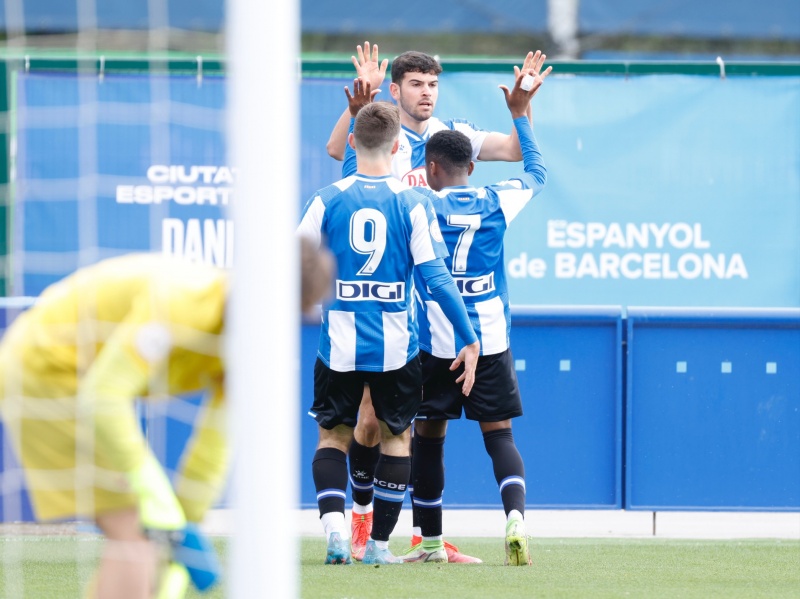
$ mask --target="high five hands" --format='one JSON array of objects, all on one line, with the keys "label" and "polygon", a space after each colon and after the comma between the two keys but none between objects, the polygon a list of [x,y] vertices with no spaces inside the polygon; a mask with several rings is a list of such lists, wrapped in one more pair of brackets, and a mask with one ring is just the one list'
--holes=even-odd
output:
[{"label": "high five hands", "polygon": [[[521,69],[514,65],[515,83],[512,91],[505,85],[498,86],[503,92],[513,118],[517,118],[526,115],[531,100],[552,70],[552,65],[541,71],[547,56],[538,50],[534,52],[528,52]],[[526,76],[530,78],[527,83],[531,86],[527,90],[523,86]]]},{"label": "high five hands", "polygon": [[357,45],[357,52],[358,56],[350,56],[358,77],[363,79],[369,81],[373,89],[377,90],[382,84],[384,80],[388,64],[388,59],[379,62],[379,49],[377,43],[370,47],[369,41],[364,42],[363,50],[361,45]]},{"label": "high five hands", "polygon": [[347,86],[344,88],[348,101],[348,105],[351,117],[355,118],[358,113],[363,107],[372,102],[374,98],[381,90],[379,89],[372,90],[372,86],[370,81],[362,78],[355,78],[353,84],[353,93]]}]

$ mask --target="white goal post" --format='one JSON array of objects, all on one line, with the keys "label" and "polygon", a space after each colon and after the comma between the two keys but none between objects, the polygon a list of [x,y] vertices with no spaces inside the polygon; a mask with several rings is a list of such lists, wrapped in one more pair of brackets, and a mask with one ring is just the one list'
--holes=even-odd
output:
[{"label": "white goal post", "polygon": [[299,172],[299,2],[292,0],[275,3],[229,0],[227,15],[229,101],[228,108],[231,160],[242,172],[233,213],[236,230],[234,278],[228,325],[228,395],[233,416],[232,434],[235,444],[233,499],[235,516],[229,590],[231,598],[286,598],[298,596],[299,547],[297,517],[299,490],[299,337],[298,254],[294,234],[298,216]]}]

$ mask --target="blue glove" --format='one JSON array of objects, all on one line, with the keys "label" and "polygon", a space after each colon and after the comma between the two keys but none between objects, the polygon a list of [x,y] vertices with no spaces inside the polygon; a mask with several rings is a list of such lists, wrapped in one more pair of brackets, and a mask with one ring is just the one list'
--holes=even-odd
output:
[{"label": "blue glove", "polygon": [[198,590],[204,591],[215,585],[221,574],[221,568],[213,544],[199,529],[195,524],[189,522],[183,530],[173,533],[172,540],[173,560],[185,566],[193,584]]}]

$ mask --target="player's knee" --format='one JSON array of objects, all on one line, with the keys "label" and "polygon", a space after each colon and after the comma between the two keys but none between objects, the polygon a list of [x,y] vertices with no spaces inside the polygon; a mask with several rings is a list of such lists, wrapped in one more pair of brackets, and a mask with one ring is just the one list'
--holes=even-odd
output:
[{"label": "player's knee", "polygon": [[386,424],[381,422],[381,453],[387,455],[401,457],[410,455],[410,427],[399,434],[393,434]]},{"label": "player's knee", "polygon": [[508,429],[510,432],[512,425],[511,419],[505,419],[507,420],[492,422],[480,422],[480,428],[483,433],[499,430],[503,430]]},{"label": "player's knee", "polygon": [[325,429],[318,426],[319,437],[317,449],[333,448],[341,451],[346,454],[348,450],[353,437],[353,429],[345,425],[338,425],[331,429]]},{"label": "player's knee", "polygon": [[109,540],[132,541],[144,541],[145,537],[141,530],[141,526],[137,508],[132,506],[132,507],[99,514],[95,517],[95,521],[103,533]]},{"label": "player's knee", "polygon": [[424,437],[432,439],[444,437],[446,435],[447,425],[447,420],[437,421],[419,420],[421,421],[415,421],[414,426],[414,434]]},{"label": "player's knee", "polygon": [[381,431],[379,422],[374,412],[368,413],[360,414],[355,431],[355,439],[361,444],[370,447],[377,445],[381,439]]}]

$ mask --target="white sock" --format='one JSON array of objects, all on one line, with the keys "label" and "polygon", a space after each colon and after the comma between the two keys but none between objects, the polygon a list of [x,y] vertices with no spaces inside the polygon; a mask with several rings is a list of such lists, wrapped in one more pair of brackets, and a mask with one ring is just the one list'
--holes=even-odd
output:
[{"label": "white sock", "polygon": [[383,550],[387,550],[389,542],[387,541],[382,541],[374,540],[374,541],[376,548]]},{"label": "white sock", "polygon": [[363,506],[354,502],[353,505],[352,512],[355,514],[362,515],[370,513],[373,511],[373,507],[372,503],[365,506]]},{"label": "white sock", "polygon": [[344,512],[329,512],[321,516],[321,521],[327,539],[334,532],[341,534],[340,535],[343,540],[350,538],[345,523]]},{"label": "white sock", "polygon": [[420,526],[416,526],[412,528],[412,535],[421,537],[422,536],[421,532],[421,528]]},{"label": "white sock", "polygon": [[507,522],[513,520],[519,520],[523,522],[524,522],[524,516],[517,510],[511,510],[508,515],[507,518]]}]

